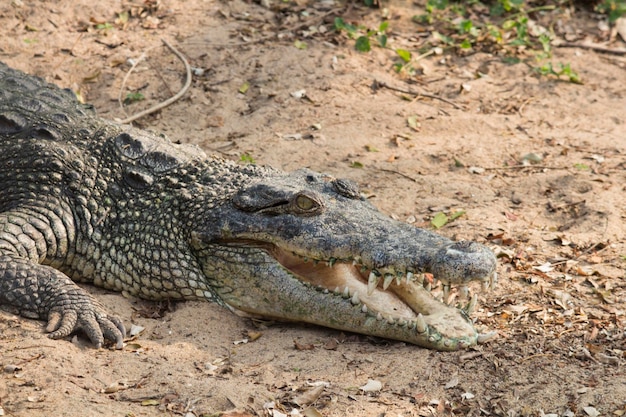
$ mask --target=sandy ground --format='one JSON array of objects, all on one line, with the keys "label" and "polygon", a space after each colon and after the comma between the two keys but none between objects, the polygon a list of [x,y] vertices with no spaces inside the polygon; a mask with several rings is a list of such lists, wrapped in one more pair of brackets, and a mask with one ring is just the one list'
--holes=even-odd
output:
[{"label": "sandy ground", "polygon": [[[140,91],[146,99],[124,108],[132,114],[174,95],[185,79],[180,61],[160,42],[164,37],[183,52],[195,70],[191,89],[172,106],[138,121],[138,126],[164,132],[173,139],[198,144],[210,152],[238,160],[242,157],[287,170],[305,167],[354,180],[383,212],[427,228],[434,214],[465,210],[466,214],[439,230],[448,237],[486,242],[499,254],[500,286],[480,295],[480,306],[474,315],[478,329],[498,332],[496,339],[466,351],[446,353],[311,326],[252,322],[208,303],[192,302],[160,306],[89,288],[113,313],[146,329],[122,351],[96,350],[82,337],[54,342],[44,335],[42,324],[0,311],[0,416],[74,416],[225,415],[388,416],[500,415],[505,416],[623,416],[626,412],[624,269],[626,250],[626,58],[577,48],[556,49],[554,62],[568,62],[582,76],[583,86],[535,75],[527,65],[507,65],[488,53],[432,55],[415,64],[419,71],[414,77],[400,76],[392,70],[394,51],[375,47],[369,55],[353,51],[353,41],[333,33],[305,37],[311,26],[331,30],[335,15],[377,27],[384,11],[342,6],[331,2],[259,4],[214,0],[109,2],[16,0],[0,4],[0,60],[80,93],[104,118],[125,118],[117,100],[132,61],[146,55],[127,78],[122,92]],[[395,0],[385,5],[390,17],[390,45],[410,49],[423,41],[410,17],[420,11],[420,6]],[[394,87],[436,95],[454,103],[405,95],[387,88],[374,89],[375,81]],[[599,36],[595,19],[583,18],[578,38]],[[370,379],[382,382],[382,389],[367,393],[361,389]],[[115,18],[122,11],[131,11],[128,21]],[[306,42],[306,50],[294,47],[295,39]]]}]

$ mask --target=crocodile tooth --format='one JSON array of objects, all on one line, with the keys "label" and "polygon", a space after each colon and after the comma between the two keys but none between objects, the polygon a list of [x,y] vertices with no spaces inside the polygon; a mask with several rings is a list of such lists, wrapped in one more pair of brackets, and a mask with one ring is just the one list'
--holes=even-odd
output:
[{"label": "crocodile tooth", "polygon": [[423,315],[420,312],[415,319],[416,329],[418,333],[425,333],[427,330],[427,325]]},{"label": "crocodile tooth", "polygon": [[390,317],[387,318],[387,322],[392,325],[395,324],[395,320],[394,318],[390,316]]},{"label": "crocodile tooth", "polygon": [[418,273],[416,280],[415,280],[417,284],[423,285],[424,281],[424,274],[420,273],[419,275]]},{"label": "crocodile tooth", "polygon": [[487,281],[482,281],[481,284],[481,290],[483,291],[487,291],[489,287],[489,282]]},{"label": "crocodile tooth", "polygon": [[402,319],[401,318],[398,322],[398,325],[404,327],[406,327],[408,323],[406,320]]},{"label": "crocodile tooth", "polygon": [[394,276],[390,274],[385,274],[383,285],[383,289],[386,290],[387,290],[394,278]]},{"label": "crocodile tooth", "polygon": [[383,319],[382,315],[379,311],[376,316],[376,318],[378,321],[382,321]]},{"label": "crocodile tooth", "polygon": [[402,281],[402,279],[404,276],[405,275],[400,272],[397,272],[396,275],[396,283],[397,285],[401,285]]},{"label": "crocodile tooth", "polygon": [[328,294],[329,292],[329,290],[328,289],[324,289],[323,292],[324,294]]},{"label": "crocodile tooth", "polygon": [[363,304],[361,310],[363,313],[367,313],[368,311],[367,305],[365,304]]},{"label": "crocodile tooth", "polygon": [[413,281],[414,278],[414,274],[411,272],[407,272],[406,275],[406,282],[407,284],[412,281]]},{"label": "crocodile tooth", "polygon": [[473,294],[470,300],[464,310],[468,315],[472,314],[477,304],[477,294]]},{"label": "crocodile tooth", "polygon": [[430,282],[426,282],[426,284],[424,286],[425,289],[430,292],[432,289],[432,284]]},{"label": "crocodile tooth", "polygon": [[378,276],[372,271],[369,276],[368,281],[368,287],[367,294],[371,296],[374,291],[378,285],[380,281],[380,276]]},{"label": "crocodile tooth", "polygon": [[335,287],[334,291],[333,291],[335,294],[339,294],[340,292],[340,291],[339,287]]},{"label": "crocodile tooth", "polygon": [[336,258],[330,258],[327,263],[327,265],[331,268],[333,267],[337,260]]},{"label": "crocodile tooth", "polygon": [[354,305],[359,305],[360,303],[360,299],[357,291],[355,291],[351,299],[351,303]]},{"label": "crocodile tooth", "polygon": [[345,298],[349,298],[350,296],[350,292],[348,287],[346,286],[343,292],[343,297]]}]

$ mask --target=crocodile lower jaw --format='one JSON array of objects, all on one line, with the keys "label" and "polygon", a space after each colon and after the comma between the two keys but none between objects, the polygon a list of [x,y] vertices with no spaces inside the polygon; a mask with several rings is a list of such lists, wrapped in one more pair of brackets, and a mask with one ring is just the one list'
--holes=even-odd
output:
[{"label": "crocodile lower jaw", "polygon": [[422,274],[387,274],[387,279],[376,271],[372,277],[372,271],[349,262],[339,262],[305,261],[301,256],[290,253],[275,247],[269,252],[279,263],[298,279],[332,296],[341,296],[356,306],[360,306],[363,313],[372,316],[388,325],[409,327],[416,332],[427,335],[435,345],[464,347],[476,343],[478,336],[469,318],[469,314],[476,302],[475,296],[461,310],[436,299],[424,283]]}]

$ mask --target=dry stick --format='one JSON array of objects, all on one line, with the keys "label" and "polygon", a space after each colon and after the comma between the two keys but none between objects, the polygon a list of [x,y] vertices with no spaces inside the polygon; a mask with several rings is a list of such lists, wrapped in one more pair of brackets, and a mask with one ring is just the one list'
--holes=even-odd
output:
[{"label": "dry stick", "polygon": [[396,170],[387,169],[383,168],[378,168],[379,171],[381,171],[396,174],[414,182],[418,183],[418,180],[408,175]]},{"label": "dry stick", "polygon": [[601,45],[593,44],[589,43],[567,42],[558,42],[553,45],[557,47],[572,48],[578,48],[587,49],[599,52],[617,55],[626,55],[626,49],[614,49],[605,47]]},{"label": "dry stick", "polygon": [[[186,72],[186,80],[184,85],[178,93],[170,98],[147,109],[131,116],[121,121],[122,124],[128,124],[140,118],[155,112],[164,108],[178,100],[184,95],[191,85],[192,79],[191,68],[185,57],[165,39],[161,39],[164,44],[183,62]],[[137,64],[136,62],[131,69],[132,70]],[[143,57],[146,54],[142,54]],[[126,76],[124,81],[126,81]],[[130,74],[130,72],[126,75]]]},{"label": "dry stick", "polygon": [[448,104],[459,110],[464,110],[462,107],[451,101],[439,96],[431,94],[415,92],[410,90],[406,90],[388,85],[384,82],[379,81],[375,79],[375,86],[382,88],[386,88],[401,93],[413,95],[417,97],[424,97],[439,100]]},{"label": "dry stick", "polygon": [[521,165],[515,165],[499,167],[485,167],[482,169],[489,170],[503,170],[524,169],[526,168],[543,169],[566,170],[570,168],[566,166],[558,166],[536,165],[525,165],[519,164]]},{"label": "dry stick", "polygon": [[144,51],[139,58],[134,61],[131,67],[125,76],[120,87],[118,95],[118,103],[121,109],[128,118],[128,116],[122,102],[122,94],[127,81],[130,75],[134,70],[139,63],[145,59],[146,53],[150,51],[156,47],[153,47],[147,50],[149,51]]}]

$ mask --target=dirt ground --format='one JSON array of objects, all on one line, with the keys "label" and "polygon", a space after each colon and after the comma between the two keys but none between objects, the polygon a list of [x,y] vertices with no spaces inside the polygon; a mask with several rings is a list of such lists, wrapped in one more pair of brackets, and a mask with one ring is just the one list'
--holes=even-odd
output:
[{"label": "dirt ground", "polygon": [[[414,76],[399,75],[391,68],[396,59],[394,51],[376,47],[367,55],[353,50],[354,41],[331,32],[334,16],[377,27],[386,12],[390,22],[389,44],[394,48],[414,49],[427,36],[410,18],[423,11],[423,4],[394,0],[377,10],[327,1],[288,3],[203,0],[121,1],[14,1],[0,4],[0,61],[77,92],[106,118],[123,119],[126,115],[117,102],[121,92],[141,92],[146,99],[124,107],[130,115],[172,96],[184,84],[184,66],[160,40],[165,39],[181,51],[193,67],[193,85],[181,100],[135,124],[165,133],[175,141],[197,143],[209,152],[288,170],[305,167],[354,180],[383,212],[426,228],[436,213],[466,212],[439,232],[454,239],[470,239],[488,244],[499,256],[500,284],[495,290],[480,293],[480,306],[473,316],[480,331],[497,331],[495,339],[466,351],[442,353],[394,342],[298,324],[260,323],[236,316],[211,303],[191,302],[162,307],[90,288],[105,305],[127,323],[146,328],[121,351],[94,348],[82,337],[54,342],[45,336],[42,323],[0,312],[0,416],[94,416],[209,415],[402,416],[621,416],[626,414],[625,334],[626,190],[626,57],[578,48],[556,48],[553,61],[570,63],[583,79],[582,85],[535,75],[526,64],[508,65],[489,53],[431,55],[413,64],[420,71]],[[597,20],[588,14],[563,24],[576,39],[604,40]],[[445,101],[399,93],[380,84],[442,97]],[[369,392],[361,389],[370,379],[382,382],[382,389]],[[609,47],[625,47],[617,37]],[[307,44],[305,50],[295,47],[296,39]],[[116,13],[131,11],[128,21]]]}]

